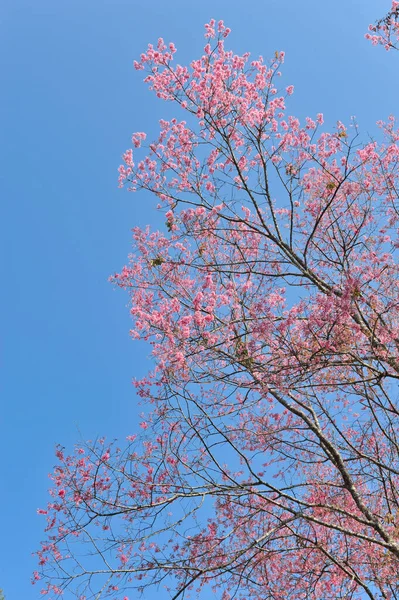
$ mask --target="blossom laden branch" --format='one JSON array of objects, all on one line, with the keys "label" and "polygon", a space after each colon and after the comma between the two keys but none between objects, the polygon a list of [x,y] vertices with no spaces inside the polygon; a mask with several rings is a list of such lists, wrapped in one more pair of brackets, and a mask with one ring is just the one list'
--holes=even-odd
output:
[{"label": "blossom laden branch", "polygon": [[392,0],[391,9],[385,16],[374,24],[369,25],[369,33],[365,34],[366,39],[370,40],[373,45],[383,45],[386,50],[394,49],[399,50],[399,2],[396,0]]}]

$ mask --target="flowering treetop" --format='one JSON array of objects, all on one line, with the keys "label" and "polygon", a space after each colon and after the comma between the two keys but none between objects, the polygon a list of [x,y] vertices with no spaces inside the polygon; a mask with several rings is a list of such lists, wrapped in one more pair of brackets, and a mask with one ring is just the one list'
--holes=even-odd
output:
[{"label": "flowering treetop", "polygon": [[152,347],[153,370],[134,386],[149,408],[142,421],[140,436],[129,436],[126,448],[99,440],[68,454],[60,447],[53,479],[52,500],[46,510],[49,537],[38,555],[49,593],[56,597],[68,586],[80,598],[128,598],[132,586],[165,585],[174,599],[210,586],[223,600],[242,599],[398,598],[399,532],[397,488],[399,483],[398,404],[395,388],[399,374],[398,234],[399,134],[393,118],[380,125],[382,140],[361,142],[356,123],[338,123],[335,132],[324,132],[322,113],[301,122],[285,108],[294,86],[279,90],[278,81],[285,53],[277,51],[271,61],[236,55],[224,46],[230,29],[212,20],[207,26],[204,54],[188,66],[174,65],[175,46],[160,39],[155,47],[150,45],[135,67],[146,72],[145,80],[160,99],[173,102],[185,118],[160,121],[160,137],[146,147],[146,133],[136,132],[119,171],[119,185],[153,193],[165,215],[165,232],[134,228],[134,252],[128,265],[111,279],[130,294],[133,338],[148,340]]}]

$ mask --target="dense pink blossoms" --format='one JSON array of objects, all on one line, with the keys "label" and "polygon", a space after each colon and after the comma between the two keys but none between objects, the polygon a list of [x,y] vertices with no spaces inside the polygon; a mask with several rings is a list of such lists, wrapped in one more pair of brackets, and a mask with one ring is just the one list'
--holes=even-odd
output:
[{"label": "dense pink blossoms", "polygon": [[285,53],[277,52],[271,61],[236,55],[224,47],[229,31],[222,22],[206,24],[205,53],[187,67],[174,64],[175,47],[161,39],[134,63],[158,98],[173,102],[185,119],[160,120],[160,137],[146,147],[146,134],[136,132],[119,171],[119,183],[133,191],[147,190],[156,196],[165,216],[165,232],[133,229],[134,252],[129,263],[112,281],[130,294],[133,338],[147,340],[152,346],[153,371],[134,386],[149,408],[140,422],[140,436],[130,435],[123,447],[101,439],[68,455],[58,448],[50,503],[46,511],[48,538],[38,556],[50,598],[57,597],[67,585],[82,600],[104,597],[127,600],[131,589],[155,584],[167,587],[173,599],[209,587],[221,600],[399,599],[399,454],[397,381],[399,377],[399,234],[399,134],[393,118],[380,124],[382,141],[361,141],[355,124],[338,123],[334,133],[324,132],[322,113],[301,121],[285,112],[292,85],[280,92],[278,80]]},{"label": "dense pink blossoms", "polygon": [[380,44],[384,46],[386,50],[395,49],[399,49],[399,0],[392,0],[391,9],[384,18],[379,20],[376,24],[369,25],[369,33],[367,33],[365,37],[371,41],[373,45],[378,45]]}]

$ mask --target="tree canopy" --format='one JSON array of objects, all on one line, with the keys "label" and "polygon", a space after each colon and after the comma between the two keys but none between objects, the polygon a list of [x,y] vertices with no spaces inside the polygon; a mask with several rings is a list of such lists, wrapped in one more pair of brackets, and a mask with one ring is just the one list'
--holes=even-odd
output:
[{"label": "tree canopy", "polygon": [[[399,449],[397,381],[399,377],[399,133],[394,118],[379,123],[381,140],[363,140],[354,120],[325,132],[322,113],[300,120],[286,111],[294,87],[278,88],[285,53],[278,51],[269,61],[236,55],[224,46],[230,29],[212,20],[206,26],[204,54],[188,66],[174,65],[175,44],[151,44],[135,65],[158,98],[173,103],[185,120],[161,121],[159,138],[147,145],[145,132],[135,133],[120,170],[119,183],[134,192],[151,191],[165,215],[165,231],[134,228],[131,260],[111,281],[129,293],[134,338],[148,341],[152,348],[153,371],[134,385],[148,409],[142,420],[140,434],[130,436],[125,444],[98,439],[69,453],[58,447],[49,507],[40,511],[48,518],[48,537],[38,555],[46,590],[56,598],[66,587],[82,599],[108,597],[127,600],[131,589],[162,585],[174,599],[210,587],[222,600],[243,599],[273,600],[399,598]],[[391,13],[366,36],[393,49],[399,2],[393,2]]]}]

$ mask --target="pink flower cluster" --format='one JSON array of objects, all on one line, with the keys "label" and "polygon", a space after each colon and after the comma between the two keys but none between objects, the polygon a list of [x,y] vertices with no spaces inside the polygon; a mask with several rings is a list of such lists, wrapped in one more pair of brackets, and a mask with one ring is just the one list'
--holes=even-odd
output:
[{"label": "pink flower cluster", "polygon": [[365,36],[366,39],[370,40],[373,45],[383,45],[386,50],[395,49],[399,49],[399,0],[392,0],[391,8],[386,16],[375,24],[369,25],[369,31]]}]

